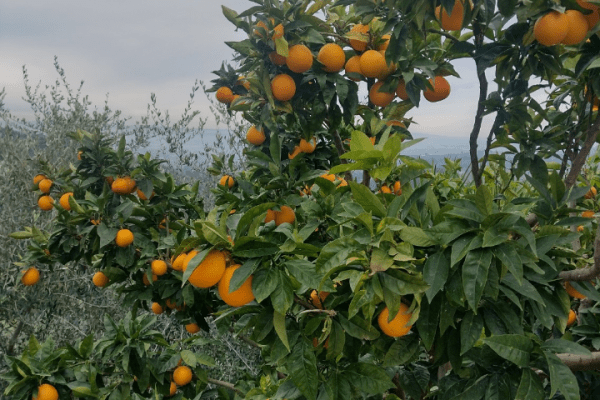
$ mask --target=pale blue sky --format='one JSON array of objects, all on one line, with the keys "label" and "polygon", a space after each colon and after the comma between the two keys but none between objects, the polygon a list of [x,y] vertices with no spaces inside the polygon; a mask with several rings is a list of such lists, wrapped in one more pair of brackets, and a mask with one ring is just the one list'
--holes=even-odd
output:
[{"label": "pale blue sky", "polygon": [[[232,51],[223,42],[243,39],[245,34],[236,31],[221,13],[221,4],[241,12],[254,4],[247,0],[126,0],[105,0],[101,1],[77,0],[34,0],[0,1],[0,87],[7,87],[7,107],[17,115],[27,117],[28,111],[27,104],[21,100],[24,93],[22,66],[27,65],[32,83],[51,84],[57,77],[53,65],[54,55],[58,57],[71,85],[77,87],[81,79],[85,81],[83,90],[97,106],[101,106],[109,92],[109,105],[135,118],[145,115],[151,92],[156,93],[159,107],[169,110],[176,117],[185,107],[191,87],[197,78],[208,84],[214,77],[210,72],[219,68],[223,60],[231,59]],[[471,129],[478,95],[478,88],[472,60],[459,60],[455,64],[463,79],[449,77],[452,92],[447,100],[434,104],[423,101],[420,108],[410,113],[418,124],[413,126],[413,134],[431,134],[467,137]],[[208,102],[202,94],[196,97],[195,107],[209,117]],[[484,134],[491,124],[487,117],[483,129]],[[208,127],[215,127],[211,120]]]}]

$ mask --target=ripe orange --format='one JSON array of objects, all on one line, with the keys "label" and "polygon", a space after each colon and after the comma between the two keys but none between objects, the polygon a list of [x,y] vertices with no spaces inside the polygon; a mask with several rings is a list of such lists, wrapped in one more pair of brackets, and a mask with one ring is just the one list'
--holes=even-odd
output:
[{"label": "ripe orange", "polygon": [[401,183],[400,181],[396,181],[393,185],[393,191],[395,195],[400,196],[402,193]]},{"label": "ripe orange", "polygon": [[350,44],[353,49],[360,52],[365,51],[368,44],[369,38],[369,25],[356,24],[351,30],[351,32],[357,33],[361,34],[362,38],[361,40],[357,39],[350,39]]},{"label": "ripe orange", "polygon": [[161,260],[153,260],[151,264],[151,268],[154,275],[160,276],[164,275],[167,271],[167,265],[165,261]]},{"label": "ripe orange", "polygon": [[569,29],[569,18],[564,14],[557,11],[551,11],[538,19],[534,26],[534,36],[539,43],[546,46],[552,46],[560,43],[567,36]]},{"label": "ripe orange", "polygon": [[69,200],[68,200],[70,196],[73,196],[73,192],[67,192],[61,196],[59,202],[62,208],[68,211],[72,210],[71,209],[69,202]]},{"label": "ripe orange", "polygon": [[330,181],[333,182],[334,182],[336,178],[334,174],[324,174],[320,176],[320,177]]},{"label": "ripe orange", "polygon": [[[210,251],[205,258],[195,269],[188,280],[193,286],[200,288],[208,288],[217,284],[223,275],[226,267],[226,260],[224,252],[215,249]],[[184,271],[189,267],[187,266],[194,267],[188,262],[184,264]]]},{"label": "ripe orange", "polygon": [[288,223],[293,224],[295,220],[295,214],[293,210],[288,206],[285,205],[280,207],[280,211],[276,213],[275,220],[277,226],[278,226],[284,223]]},{"label": "ripe orange", "polygon": [[219,102],[228,104],[232,102],[233,98],[233,93],[232,91],[229,87],[223,86],[218,89],[216,93],[216,97]]},{"label": "ripe orange", "polygon": [[576,10],[567,10],[565,13],[568,19],[568,30],[567,34],[561,43],[568,45],[574,45],[579,43],[583,41],[587,34],[589,27],[588,23],[584,15],[580,12]]},{"label": "ripe orange", "polygon": [[593,218],[595,213],[594,212],[593,210],[587,210],[583,212],[581,216],[585,218]]},{"label": "ripe orange", "polygon": [[50,193],[50,190],[53,183],[51,179],[45,178],[46,179],[42,179],[39,183],[38,186],[41,192],[46,194]]},{"label": "ripe orange", "polygon": [[565,288],[567,292],[571,297],[579,299],[584,299],[587,297],[581,293],[574,288],[570,283],[571,282],[566,282],[565,284]]},{"label": "ripe orange", "polygon": [[186,385],[191,382],[192,378],[192,372],[190,368],[186,366],[180,366],[175,369],[175,370],[173,374],[173,379],[175,383],[179,386],[183,386]]},{"label": "ripe orange", "polygon": [[455,0],[454,6],[450,15],[445,8],[442,12],[441,6],[437,6],[435,10],[435,15],[441,26],[445,30],[452,31],[461,29],[463,24],[464,14],[464,8],[462,0]]},{"label": "ripe orange", "polygon": [[250,82],[247,80],[246,80],[244,76],[240,76],[237,81],[236,84],[240,84],[247,90],[251,89],[250,88]]},{"label": "ripe orange", "polygon": [[391,35],[387,34],[381,37],[382,41],[383,40],[385,41],[380,44],[379,45],[377,49],[379,51],[384,51],[388,48],[389,42],[391,38]]},{"label": "ripe orange", "polygon": [[[356,55],[352,57],[346,62],[345,68],[345,72],[349,79],[353,80],[354,81],[359,81],[361,80],[363,75],[361,70],[360,67],[360,56]],[[358,74],[362,77],[360,78],[354,78],[347,75],[351,73]]]},{"label": "ripe orange", "polygon": [[37,399],[40,400],[58,400],[59,397],[57,389],[52,385],[45,383],[47,384],[43,384],[38,387],[38,394]]},{"label": "ripe orange", "polygon": [[450,86],[447,80],[442,76],[436,76],[434,80],[429,80],[430,84],[433,86],[433,90],[427,88],[423,93],[424,97],[431,102],[437,102],[445,99],[449,96],[450,92]]},{"label": "ripe orange", "polygon": [[39,270],[35,267],[31,267],[21,273],[24,275],[21,277],[21,281],[23,285],[27,286],[31,286],[35,285],[39,281],[40,275],[40,274]]},{"label": "ripe orange", "polygon": [[[136,193],[139,199],[144,200],[144,201],[149,199],[145,196],[145,195],[142,190],[138,189],[137,189]],[[150,200],[151,199],[155,196],[155,192],[153,190],[150,196]]]},{"label": "ripe orange", "polygon": [[279,24],[273,28],[273,30],[274,32],[272,37],[274,40],[283,37],[284,33],[284,28],[282,24]]},{"label": "ripe orange", "polygon": [[406,85],[404,80],[402,79],[400,79],[399,83],[396,89],[396,93],[399,98],[405,101],[409,99],[409,97],[406,91]]},{"label": "ripe orange", "polygon": [[313,56],[310,50],[307,46],[300,44],[296,44],[298,45],[291,46],[288,51],[288,56],[286,60],[286,64],[291,71],[298,73],[302,73],[308,71],[312,67],[313,61]]},{"label": "ripe orange", "polygon": [[185,328],[188,333],[193,334],[197,333],[201,330],[199,326],[195,323],[190,323],[185,326]]},{"label": "ripe orange", "polygon": [[132,232],[128,229],[120,229],[117,233],[115,240],[116,244],[120,247],[126,247],[132,244],[134,240],[134,236]]},{"label": "ripe orange", "polygon": [[583,232],[585,229],[583,225],[579,225],[577,228],[578,233],[579,232]]},{"label": "ripe orange", "polygon": [[[150,282],[146,274],[147,273],[144,273],[142,279],[142,281],[145,286],[149,286],[150,284]],[[157,281],[158,277],[157,275],[153,274],[152,275],[152,280],[153,282]]]},{"label": "ripe orange", "polygon": [[134,180],[128,176],[120,177],[114,180],[111,186],[111,190],[115,193],[122,195],[127,195],[132,193],[135,189],[135,180]]},{"label": "ripe orange", "polygon": [[[388,65],[386,59],[386,67],[376,78],[379,80],[383,80],[385,79],[394,72],[395,72],[397,67],[396,66],[393,62]],[[383,51],[379,51],[381,55],[385,58],[385,50],[381,50]]]},{"label": "ripe orange", "polygon": [[379,107],[385,107],[390,104],[393,100],[395,96],[394,92],[389,93],[387,92],[380,91],[381,86],[384,84],[384,81],[377,81],[371,88],[369,92],[369,98],[371,102],[375,105]]},{"label": "ripe orange", "polygon": [[172,268],[177,271],[183,271],[183,263],[187,255],[187,253],[181,253],[176,257],[174,261],[172,261]]},{"label": "ripe orange", "polygon": [[390,321],[388,321],[389,317],[389,310],[387,305],[378,316],[378,324],[384,334],[393,337],[398,337],[406,335],[410,330],[412,325],[407,325],[413,314],[408,312],[408,306],[402,303],[396,316]]},{"label": "ripe orange", "polygon": [[299,147],[300,146],[295,146],[293,151],[290,155],[290,153],[288,153],[288,158],[291,160],[295,158],[298,154],[302,153],[302,152]]},{"label": "ripe orange", "polygon": [[591,199],[597,196],[597,190],[593,185],[587,193],[586,192],[585,199]]},{"label": "ripe orange", "polygon": [[163,313],[163,308],[159,303],[155,302],[153,302],[151,308],[151,309],[154,314],[159,315]]},{"label": "ripe orange", "polygon": [[228,175],[223,175],[225,176],[222,176],[219,182],[219,185],[228,187],[230,189],[232,188],[234,184],[234,178]]},{"label": "ripe orange", "polygon": [[267,210],[266,216],[264,222],[265,224],[275,220],[276,215],[276,211],[275,211],[271,209]]},{"label": "ripe orange", "polygon": [[320,309],[323,309],[323,303],[330,293],[322,291],[317,294],[317,290],[313,290],[310,295],[310,300],[312,304],[316,307]]},{"label": "ripe orange", "polygon": [[[257,21],[259,22],[255,25],[257,28],[261,28],[268,32],[269,30],[266,24],[262,21]],[[253,32],[255,35],[262,38],[263,36],[262,32],[260,30],[256,29]]]},{"label": "ripe orange", "polygon": [[333,73],[338,72],[344,67],[346,61],[345,54],[342,48],[338,45],[334,43],[326,43],[320,50],[318,54],[317,59],[324,67],[325,71]]},{"label": "ripe orange", "polygon": [[174,396],[176,394],[177,388],[177,386],[173,380],[170,384],[170,393],[169,391],[170,396]]},{"label": "ripe orange", "polygon": [[375,50],[368,50],[360,56],[360,68],[363,75],[370,78],[374,78],[378,76],[386,70],[387,66],[385,58],[382,54]]},{"label": "ripe orange", "polygon": [[232,265],[226,269],[221,279],[218,284],[218,291],[221,298],[227,305],[234,307],[240,307],[254,300],[254,296],[252,290],[252,283],[253,275],[249,276],[237,290],[230,292],[230,282],[234,273],[241,265]]},{"label": "ripe orange", "polygon": [[307,142],[305,139],[301,139],[299,144],[299,148],[301,152],[309,154],[313,153],[316,148],[316,141],[314,137],[308,140]]},{"label": "ripe orange", "polygon": [[37,174],[33,179],[33,184],[37,186],[43,179],[46,179],[46,176],[42,174]]},{"label": "ripe orange", "polygon": [[101,288],[107,285],[109,281],[109,280],[107,276],[103,273],[104,272],[99,271],[94,274],[92,280],[94,284],[94,285]]},{"label": "ripe orange", "polygon": [[176,302],[172,300],[170,298],[166,300],[166,306],[170,309],[174,309],[181,310],[184,308],[181,306],[177,306]]},{"label": "ripe orange", "polygon": [[571,309],[569,312],[568,316],[567,327],[569,327],[573,325],[576,322],[577,316],[574,310]]},{"label": "ripe orange", "polygon": [[45,195],[41,196],[38,200],[38,205],[41,210],[48,211],[52,209],[53,207],[54,200],[51,196]]},{"label": "ripe orange", "polygon": [[275,65],[281,66],[286,64],[287,57],[286,59],[286,57],[279,54],[275,51],[273,51],[269,54],[269,58],[271,62]]},{"label": "ripe orange", "polygon": [[249,128],[249,129],[246,136],[247,141],[256,146],[258,146],[262,144],[266,139],[266,137],[263,130],[258,130],[254,125]]},{"label": "ripe orange", "polygon": [[387,194],[391,194],[392,192],[388,185],[386,184],[385,184],[381,186],[380,191],[382,193]]},{"label": "ripe orange", "polygon": [[589,29],[590,30],[594,28],[596,24],[600,21],[600,7],[585,0],[577,0],[577,2],[581,7],[592,11],[593,12],[584,16],[588,23]]},{"label": "ripe orange", "polygon": [[271,90],[276,100],[283,101],[287,101],[293,98],[295,94],[296,90],[296,86],[294,81],[292,77],[286,74],[280,74],[275,76],[271,82]]}]

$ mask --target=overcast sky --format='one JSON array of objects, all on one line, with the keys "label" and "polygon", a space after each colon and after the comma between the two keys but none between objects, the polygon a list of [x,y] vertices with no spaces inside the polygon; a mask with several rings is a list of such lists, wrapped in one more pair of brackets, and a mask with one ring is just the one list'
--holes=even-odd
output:
[{"label": "overcast sky", "polygon": [[[26,66],[32,83],[52,84],[57,77],[53,64],[56,55],[70,83],[75,88],[84,79],[83,93],[88,95],[95,105],[102,106],[108,92],[110,106],[135,119],[145,114],[151,93],[156,93],[159,107],[170,111],[173,116],[179,116],[187,103],[189,93],[196,79],[209,83],[215,77],[210,72],[219,68],[222,61],[232,59],[232,50],[223,42],[244,39],[245,33],[236,31],[221,13],[221,4],[240,12],[254,5],[248,0],[104,0],[100,1],[80,0],[0,0],[0,88],[5,87],[7,92],[6,104],[13,114],[25,117],[30,115],[28,106],[22,99],[24,92],[22,66]],[[415,118],[414,133],[467,137],[472,126],[478,95],[478,86],[472,60],[462,60],[454,63],[462,79],[450,77],[451,95],[447,100],[433,104],[423,101],[421,107],[407,115]],[[208,102],[202,93],[195,97],[195,109],[200,110],[203,116],[210,116]],[[492,124],[488,117],[484,124],[484,130]],[[215,127],[211,120],[209,128]]]}]

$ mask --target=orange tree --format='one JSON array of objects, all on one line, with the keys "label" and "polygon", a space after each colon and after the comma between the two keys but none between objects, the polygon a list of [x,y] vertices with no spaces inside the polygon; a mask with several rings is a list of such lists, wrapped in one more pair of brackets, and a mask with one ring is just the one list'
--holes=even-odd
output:
[{"label": "orange tree", "polygon": [[[9,358],[7,395],[17,398],[95,397],[100,398],[199,398],[216,394],[205,390],[208,383],[220,387],[219,398],[360,399],[493,399],[596,398],[599,382],[590,370],[599,368],[600,321],[594,304],[600,297],[594,285],[600,272],[600,240],[596,215],[595,166],[583,168],[600,131],[598,108],[600,50],[598,6],[590,2],[452,1],[293,1],[255,0],[257,5],[240,14],[224,7],[224,15],[249,38],[227,44],[236,51],[237,68],[223,65],[214,84],[217,98],[250,122],[245,170],[235,174],[218,156],[209,171],[222,177],[214,190],[217,205],[206,213],[195,195],[197,188],[180,187],[147,156],[134,160],[121,143],[115,153],[99,134],[78,133],[73,136],[81,142],[82,159],[76,168],[54,178],[60,193],[73,192],[58,209],[53,232],[44,233],[31,228],[13,236],[33,239],[22,267],[83,260],[103,274],[96,281],[116,286],[134,311],[118,324],[106,316],[106,335],[95,341],[90,337],[77,345],[57,349],[32,339],[22,356]],[[470,57],[475,63],[480,95],[470,139],[472,181],[456,179],[457,165],[449,160],[443,173],[432,169],[426,161],[401,155],[413,142],[409,112],[424,98],[434,103],[452,95],[447,76],[456,75],[451,61]],[[203,342],[197,337],[169,344],[151,328],[152,318],[138,312],[143,307],[159,314],[168,309],[193,335],[213,317],[219,330],[231,330],[262,350],[261,372],[228,384],[207,376],[212,360],[188,347]],[[482,158],[476,149],[484,116],[495,114]],[[498,90],[489,92],[486,70],[493,69]],[[359,89],[365,82],[369,101],[362,101]]]}]

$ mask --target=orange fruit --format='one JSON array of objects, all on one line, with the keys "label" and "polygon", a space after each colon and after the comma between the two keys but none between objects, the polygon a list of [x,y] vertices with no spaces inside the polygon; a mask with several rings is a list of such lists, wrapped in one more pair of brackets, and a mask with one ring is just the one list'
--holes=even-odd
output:
[{"label": "orange fruit", "polygon": [[[349,79],[353,80],[354,81],[359,81],[361,80],[363,75],[361,70],[360,67],[360,56],[356,55],[348,59],[348,60],[345,65],[345,72]],[[350,73],[358,74],[362,77],[360,78],[354,78],[347,75]]]},{"label": "orange fruit", "polygon": [[390,104],[393,100],[395,96],[394,92],[389,93],[387,92],[380,91],[381,86],[384,84],[384,81],[377,81],[371,88],[369,92],[369,98],[371,102],[375,105],[379,107],[385,107]]},{"label": "orange fruit", "polygon": [[39,270],[35,267],[31,267],[21,273],[24,275],[21,277],[21,281],[23,285],[27,286],[31,286],[35,285],[39,281],[40,275],[40,274]]},{"label": "orange fruit", "polygon": [[566,282],[565,284],[565,288],[567,292],[571,297],[579,299],[584,299],[587,297],[581,293],[574,288],[570,283],[571,282]]},{"label": "orange fruit", "polygon": [[101,288],[107,285],[109,281],[109,280],[107,276],[103,273],[104,272],[99,271],[94,274],[92,280],[94,284],[94,285]]},{"label": "orange fruit", "polygon": [[154,314],[159,315],[163,313],[163,308],[159,303],[155,302],[153,302],[151,308],[151,309]]},{"label": "orange fruit", "polygon": [[[144,273],[142,279],[142,281],[145,286],[149,286],[150,284],[150,282],[145,272]],[[153,282],[157,281],[158,277],[157,275],[153,274],[152,275],[152,280]]]},{"label": "orange fruit", "polygon": [[178,366],[173,373],[173,381],[179,386],[184,386],[191,382],[192,378],[192,372],[190,368],[186,366]]},{"label": "orange fruit", "polygon": [[391,194],[392,192],[388,185],[386,184],[385,184],[381,186],[380,191],[382,193],[387,194]]},{"label": "orange fruit", "polygon": [[33,179],[33,184],[37,186],[43,179],[46,179],[46,176],[42,174],[37,174]]},{"label": "orange fruit", "polygon": [[151,264],[151,268],[154,275],[160,276],[164,275],[167,271],[167,265],[165,261],[161,260],[153,260]]},{"label": "orange fruit", "polygon": [[299,148],[301,152],[309,154],[313,153],[316,148],[316,141],[314,137],[308,140],[307,142],[305,139],[301,139],[299,144]]},{"label": "orange fruit", "polygon": [[41,385],[38,388],[38,394],[37,399],[40,400],[58,400],[59,397],[57,389],[52,385],[46,383]]},{"label": "orange fruit", "polygon": [[[261,28],[268,32],[269,30],[267,26],[264,21],[260,21],[255,25],[257,28]],[[253,32],[256,36],[263,37],[263,35],[261,31],[257,29],[256,28]]]},{"label": "orange fruit", "polygon": [[68,200],[70,196],[73,196],[73,192],[67,192],[61,196],[59,202],[62,208],[68,211],[72,210],[71,209],[69,202],[69,200]]},{"label": "orange fruit", "polygon": [[292,77],[286,74],[280,74],[275,76],[271,82],[271,90],[273,94],[274,98],[280,101],[287,101],[293,98],[295,94],[296,90],[296,86],[294,81]]},{"label": "orange fruit", "polygon": [[389,42],[391,38],[391,35],[387,34],[381,37],[381,39],[385,41],[380,44],[379,43],[377,50],[380,51],[384,51],[388,48]]},{"label": "orange fruit", "polygon": [[185,328],[188,333],[193,334],[197,333],[201,330],[199,326],[195,323],[190,323],[185,326]]},{"label": "orange fruit", "polygon": [[411,330],[411,325],[407,325],[413,314],[408,312],[408,306],[402,303],[398,312],[394,318],[390,321],[388,321],[389,317],[389,310],[387,305],[378,316],[378,324],[383,333],[392,337],[398,337],[406,335]]},{"label": "orange fruit", "polygon": [[569,312],[568,316],[567,327],[569,327],[573,325],[576,322],[577,316],[574,310],[571,309]]},{"label": "orange fruit", "polygon": [[360,52],[365,51],[368,44],[369,38],[369,25],[356,24],[351,30],[351,32],[357,33],[361,34],[362,38],[361,40],[357,39],[350,39],[350,44],[353,49]]},{"label": "orange fruit", "polygon": [[170,396],[174,396],[176,393],[177,389],[177,385],[172,381],[170,384],[170,389],[169,394]]},{"label": "orange fruit", "polygon": [[[382,70],[382,72],[377,76],[375,77],[379,80],[383,80],[385,79],[394,72],[396,71],[396,66],[393,62],[388,65],[386,59],[386,68]],[[385,60],[385,51],[380,51],[380,53],[384,58]]]},{"label": "orange fruit", "polygon": [[53,183],[51,179],[45,178],[46,179],[42,179],[39,183],[38,186],[41,192],[46,194],[50,193],[50,190]]},{"label": "orange fruit", "polygon": [[290,153],[288,153],[288,158],[291,160],[295,158],[298,154],[302,153],[302,152],[299,147],[300,146],[295,146],[293,151],[290,155]]},{"label": "orange fruit", "polygon": [[288,51],[288,56],[286,60],[286,64],[291,71],[298,73],[302,73],[308,71],[312,67],[313,61],[313,56],[310,50],[307,46],[300,44],[296,44],[298,45],[291,46]]},{"label": "orange fruit", "polygon": [[122,229],[117,232],[117,234],[115,240],[116,244],[120,247],[126,247],[132,244],[134,239],[134,236],[132,232],[128,229]]},{"label": "orange fruit", "polygon": [[338,45],[334,43],[326,43],[320,50],[318,54],[317,59],[324,67],[325,71],[333,73],[338,72],[344,67],[346,61],[345,54],[342,48]]},{"label": "orange fruit", "polygon": [[46,196],[41,196],[38,200],[38,205],[41,210],[48,211],[52,209],[53,207],[54,200],[51,196],[45,195]]},{"label": "orange fruit", "polygon": [[83,151],[78,151],[77,156],[77,160],[81,161],[79,160],[83,159],[81,157],[83,153]]},{"label": "orange fruit", "polygon": [[280,207],[280,211],[276,213],[275,220],[276,225],[278,226],[284,223],[288,223],[293,224],[295,220],[295,214],[293,210],[288,206],[285,205]]},{"label": "orange fruit", "polygon": [[[217,284],[225,272],[226,261],[224,252],[215,249],[210,251],[204,259],[195,269],[188,280],[193,286],[200,288],[208,288]],[[192,257],[184,265],[184,272],[189,266],[192,267],[189,263]]]},{"label": "orange fruit", "polygon": [[[145,195],[142,190],[138,189],[137,189],[136,193],[139,199],[144,200],[144,201],[149,199],[145,196]],[[155,192],[153,190],[150,196],[150,200],[151,199],[155,196]]]},{"label": "orange fruit", "polygon": [[284,28],[282,24],[279,24],[273,28],[274,33],[273,34],[272,39],[274,40],[283,37],[284,33]]},{"label": "orange fruit", "polygon": [[395,195],[400,196],[402,193],[401,183],[400,181],[396,181],[393,185],[393,191]]},{"label": "orange fruit", "polygon": [[583,232],[585,228],[584,227],[583,225],[579,225],[577,228],[578,233],[579,232]]},{"label": "orange fruit", "polygon": [[262,144],[266,139],[266,137],[263,130],[258,130],[254,125],[249,128],[249,129],[246,136],[247,141],[256,146],[258,146]]},{"label": "orange fruit", "polygon": [[221,298],[227,305],[234,307],[240,307],[254,300],[255,298],[252,291],[252,281],[253,277],[251,274],[238,289],[230,293],[230,282],[234,273],[241,265],[232,265],[226,269],[221,279],[218,284],[218,291]]},{"label": "orange fruit", "polygon": [[430,84],[433,86],[433,90],[427,88],[423,93],[424,97],[431,102],[437,102],[445,99],[449,96],[450,92],[450,86],[447,80],[442,76],[436,76],[434,80],[429,80]]},{"label": "orange fruit", "polygon": [[222,176],[219,182],[219,185],[223,186],[227,186],[230,190],[232,188],[234,184],[234,178],[228,175],[223,175],[225,176]]},{"label": "orange fruit", "polygon": [[274,210],[270,209],[268,210],[267,211],[266,216],[264,222],[264,223],[268,223],[272,221],[275,221],[276,213]]},{"label": "orange fruit", "polygon": [[275,65],[281,66],[286,64],[287,57],[286,59],[286,57],[279,54],[275,51],[273,51],[269,54],[269,58],[271,62]]},{"label": "orange fruit", "polygon": [[565,14],[568,20],[568,30],[567,34],[561,42],[566,45],[574,45],[582,42],[585,38],[587,34],[589,27],[588,23],[584,15],[580,12],[576,10],[567,10]]},{"label": "orange fruit", "polygon": [[592,13],[584,15],[584,16],[588,23],[589,29],[590,30],[594,28],[596,24],[600,21],[600,6],[590,3],[585,0],[577,0],[577,2],[581,7],[592,11]]},{"label": "orange fruit", "polygon": [[125,177],[120,177],[114,180],[111,186],[111,190],[115,193],[122,195],[127,195],[132,193],[135,189],[135,180],[127,176]]},{"label": "orange fruit", "polygon": [[187,253],[182,253],[178,255],[172,263],[172,268],[177,271],[183,271],[183,263],[187,255]]},{"label": "orange fruit", "polygon": [[177,307],[177,305],[175,301],[172,301],[170,298],[166,300],[166,306],[170,309],[176,309],[176,308],[181,311],[182,307]]},{"label": "orange fruit", "polygon": [[399,98],[405,101],[409,99],[409,97],[406,91],[406,85],[404,80],[402,79],[400,79],[399,83],[396,89],[396,93]]},{"label": "orange fruit", "polygon": [[586,192],[585,199],[591,199],[597,196],[597,190],[593,185],[587,193]]},{"label": "orange fruit", "polygon": [[384,72],[387,68],[387,66],[385,58],[382,54],[375,50],[368,50],[362,54],[360,58],[360,69],[363,75],[370,78],[374,78],[378,76]]},{"label": "orange fruit", "polygon": [[105,181],[110,185],[108,186],[112,186],[112,185],[114,181],[114,178],[111,176],[107,176],[109,177],[105,177]]},{"label": "orange fruit", "polygon": [[552,46],[560,43],[567,36],[569,29],[569,18],[564,14],[557,11],[551,11],[538,19],[534,26],[534,36],[539,43],[546,46]]},{"label": "orange fruit", "polygon": [[216,93],[216,97],[219,102],[228,104],[232,102],[233,98],[233,93],[232,91],[229,87],[223,86],[218,89]]},{"label": "orange fruit", "polygon": [[464,8],[463,4],[461,0],[455,0],[454,6],[450,15],[445,8],[442,12],[441,6],[437,6],[435,10],[435,15],[441,26],[444,30],[452,31],[461,29],[463,24],[464,14]]},{"label": "orange fruit", "polygon": [[583,212],[581,216],[585,218],[593,218],[595,213],[591,210],[587,210]]},{"label": "orange fruit", "polygon": [[320,177],[330,181],[333,182],[334,182],[336,178],[334,174],[324,174],[320,176]]},{"label": "orange fruit", "polygon": [[312,304],[316,307],[320,309],[323,309],[323,303],[330,293],[322,291],[317,294],[317,290],[313,290],[310,295],[310,300]]}]

